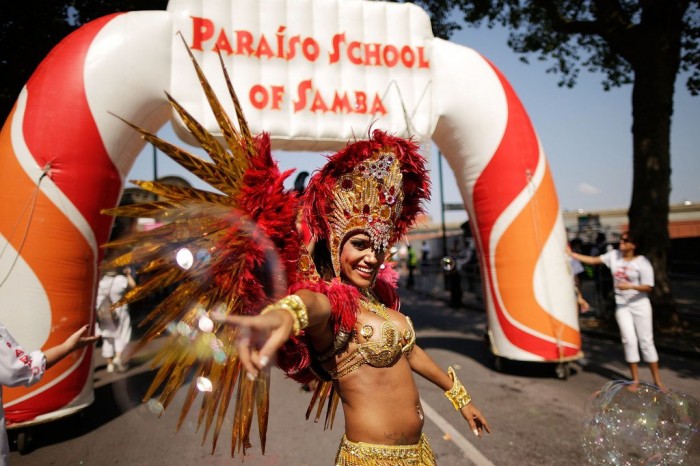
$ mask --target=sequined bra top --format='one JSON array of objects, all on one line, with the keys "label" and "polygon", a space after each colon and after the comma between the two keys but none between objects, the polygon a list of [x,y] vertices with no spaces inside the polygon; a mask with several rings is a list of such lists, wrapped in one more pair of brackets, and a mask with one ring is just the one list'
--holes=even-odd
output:
[{"label": "sequined bra top", "polygon": [[381,317],[385,321],[380,325],[379,340],[369,340],[376,333],[371,325],[363,325],[358,321],[358,326],[362,325],[359,334],[365,339],[364,343],[359,341],[357,328],[353,332],[353,337],[357,347],[339,363],[335,369],[327,371],[332,379],[339,379],[358,369],[365,364],[378,368],[387,367],[393,364],[401,354],[409,354],[415,345],[415,333],[413,325],[409,317],[405,316],[408,327],[401,332],[390,318],[384,305],[378,302],[364,300],[360,303],[365,309]]}]

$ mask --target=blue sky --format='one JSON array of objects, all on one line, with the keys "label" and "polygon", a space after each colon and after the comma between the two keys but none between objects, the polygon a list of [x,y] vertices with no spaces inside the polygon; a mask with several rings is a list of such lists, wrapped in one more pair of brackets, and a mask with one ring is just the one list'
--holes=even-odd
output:
[{"label": "blue sky", "polygon": [[[612,208],[627,208],[631,198],[632,182],[631,85],[605,92],[601,86],[604,75],[582,72],[577,85],[572,89],[557,87],[558,75],[546,74],[547,62],[541,63],[532,56],[529,65],[520,62],[517,55],[506,46],[507,32],[502,29],[466,28],[452,36],[451,41],[475,49],[495,64],[507,78],[522,101],[541,140],[553,173],[562,209],[594,211]],[[677,79],[672,130],[672,184],[671,203],[700,202],[700,97],[692,97],[685,87],[685,75]],[[323,163],[323,156],[313,153],[275,152],[282,169],[294,168],[311,172]],[[136,160],[128,179],[153,179],[153,149],[148,145]],[[196,187],[206,187],[162,154],[157,154],[158,176],[177,175],[187,177]],[[428,209],[435,222],[440,220],[439,181],[436,153],[430,157],[433,187],[433,200]],[[451,169],[443,162],[445,203],[457,203],[461,201]],[[447,222],[467,220],[465,212],[447,212]],[[179,142],[167,124],[158,134],[165,139]]]}]

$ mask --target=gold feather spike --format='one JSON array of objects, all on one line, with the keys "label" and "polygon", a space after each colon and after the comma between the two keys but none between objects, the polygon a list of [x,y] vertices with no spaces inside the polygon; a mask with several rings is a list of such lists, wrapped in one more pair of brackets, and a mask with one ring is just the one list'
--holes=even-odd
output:
[{"label": "gold feather spike", "polygon": [[[190,383],[187,394],[184,401],[176,426],[176,430],[179,430],[183,424],[189,411],[199,392],[199,386],[198,388],[199,379],[193,378]],[[200,363],[193,371],[195,373],[205,373],[211,371],[212,360],[206,360]]]},{"label": "gold feather spike", "polygon": [[[135,204],[122,206],[109,209],[104,209],[100,212],[105,215],[121,216],[128,217],[133,217],[137,218],[141,217],[159,219],[170,216],[172,212],[184,207],[181,203],[177,203],[169,201],[162,201],[148,204]],[[111,242],[106,245],[102,247],[111,247]]]},{"label": "gold feather spike", "polygon": [[321,385],[323,385],[323,389],[321,390],[316,413],[314,420],[314,422],[318,422],[322,413],[323,408],[328,397],[330,393],[333,388],[333,384],[330,382],[325,382]]},{"label": "gold feather spike", "polygon": [[[178,114],[192,136],[196,139],[199,144],[209,155],[214,163],[218,166],[225,169],[229,169],[234,173],[240,175],[245,171],[232,160],[231,154],[219,141],[215,136],[210,133],[183,107],[174,99],[170,93],[166,92],[166,96],[171,105]],[[236,177],[231,177],[231,184],[236,185],[241,179]]]},{"label": "gold feather spike", "polygon": [[221,52],[219,55],[220,64],[222,69],[227,86],[227,88],[234,104],[235,112],[237,116],[239,125],[242,135],[242,139],[249,144],[248,149],[249,153],[254,155],[255,153],[253,149],[250,145],[253,139],[246,121],[243,110],[240,104],[240,102],[234,89],[230,78],[225,66]]},{"label": "gold feather spike", "polygon": [[232,393],[238,378],[241,375],[240,364],[236,359],[236,364],[227,366],[229,369],[224,372],[225,376],[222,383],[220,384],[222,388],[222,398],[219,409],[217,413],[217,421],[215,426],[214,437],[212,444],[212,453],[214,452],[223,423],[226,414],[228,410],[231,399],[230,393]]},{"label": "gold feather spike", "polygon": [[332,429],[332,427],[339,400],[340,398],[336,391],[334,387],[331,389],[331,393],[328,400],[328,406],[324,426],[324,430],[328,429]]},{"label": "gold feather spike", "polygon": [[307,409],[305,416],[306,420],[309,419],[314,407],[316,404],[321,392],[326,389],[326,384],[331,382],[319,381],[316,384],[316,385]]},{"label": "gold feather spike", "polygon": [[142,138],[153,145],[177,163],[194,175],[214,188],[227,194],[235,194],[237,188],[229,184],[226,176],[217,168],[215,164],[208,162],[190,153],[127,121],[118,116],[112,114],[140,133]]},{"label": "gold feather spike", "polygon": [[245,455],[247,448],[251,447],[249,439],[249,432],[252,421],[253,400],[253,382],[246,377],[239,377],[234,420],[234,426],[232,438],[232,456],[241,452]]},{"label": "gold feather spike", "polygon": [[166,95],[171,104],[178,114],[185,125],[201,146],[205,150],[216,165],[221,168],[223,173],[229,178],[231,186],[235,187],[239,185],[243,174],[248,167],[248,163],[245,159],[245,155],[236,147],[228,150],[222,146],[216,138],[210,133],[185,110],[167,91]]},{"label": "gold feather spike", "polygon": [[219,204],[224,206],[231,207],[232,202],[231,198],[215,193],[187,186],[183,186],[151,181],[142,181],[134,180],[132,183],[151,193],[176,201],[185,201],[197,203],[204,203]]},{"label": "gold feather spike", "polygon": [[266,440],[266,436],[269,414],[269,401],[270,379],[270,370],[268,366],[255,381],[255,400],[256,404],[257,420],[259,431],[259,436],[261,443],[261,448],[263,455],[265,452]]},{"label": "gold feather spike", "polygon": [[[214,370],[209,373],[210,380],[214,389],[203,397],[198,424],[200,426],[205,425],[202,441],[204,442],[210,430],[214,420],[217,415],[221,405],[222,398],[226,399],[227,389],[229,386],[229,380],[236,368],[236,364],[230,362],[225,365],[218,365]],[[215,447],[218,438],[218,434],[215,429],[212,452]]]},{"label": "gold feather spike", "polygon": [[[228,86],[229,92],[234,104],[242,134],[238,132],[232,123],[228,115],[224,110],[201,68],[197,62],[183,35],[179,34],[185,45],[198,77],[203,90],[222,132],[222,134],[229,147],[234,148],[246,149],[245,160],[249,157],[254,157],[257,155],[251,143],[252,139],[237,96],[232,86]],[[228,84],[230,81],[220,53],[219,56],[223,72]],[[242,141],[245,145],[241,146]]]}]

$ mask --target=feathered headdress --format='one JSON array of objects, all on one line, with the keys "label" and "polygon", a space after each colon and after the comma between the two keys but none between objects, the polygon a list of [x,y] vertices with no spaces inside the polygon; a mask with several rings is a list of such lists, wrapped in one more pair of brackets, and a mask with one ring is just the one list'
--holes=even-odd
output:
[{"label": "feathered headdress", "polygon": [[[229,314],[255,314],[266,305],[287,293],[287,286],[297,280],[298,260],[302,245],[296,225],[299,209],[296,191],[284,189],[283,182],[292,171],[281,173],[271,156],[269,136],[265,134],[255,137],[251,135],[222,60],[223,71],[238,119],[238,130],[227,115],[192,54],[188,49],[203,89],[221,130],[226,145],[221,144],[168,94],[168,99],[188,129],[211,158],[211,163],[189,153],[128,122],[148,141],[192,173],[216,189],[219,193],[155,182],[134,182],[140,187],[157,195],[160,200],[147,204],[130,205],[104,211],[112,215],[155,218],[164,224],[160,227],[106,244],[106,248],[129,251],[102,265],[106,268],[135,264],[143,280],[115,306],[167,289],[170,293],[140,324],[151,324],[140,345],[164,334],[171,334],[153,361],[153,367],[161,366],[144,399],[157,411],[167,408],[180,387],[192,378],[180,416],[179,429],[198,393],[204,394],[197,422],[204,427],[204,439],[213,427],[213,453],[230,401],[234,398],[235,408],[232,436],[232,454],[250,447],[249,434],[255,409],[263,454],[265,449],[269,396],[269,372],[264,372],[254,382],[245,377],[233,345],[238,333],[234,327],[214,325],[208,317],[210,311],[219,310]],[[160,396],[151,399],[160,388]]]},{"label": "feathered headdress", "polygon": [[328,240],[335,276],[339,277],[339,255],[343,243],[351,233],[361,231],[369,235],[375,251],[383,251],[400,239],[413,224],[418,214],[423,211],[422,203],[430,197],[430,185],[424,158],[413,141],[391,136],[379,130],[375,130],[370,139],[355,142],[330,157],[324,167],[312,177],[306,190],[303,205],[304,218],[308,223],[311,233],[315,238]]}]

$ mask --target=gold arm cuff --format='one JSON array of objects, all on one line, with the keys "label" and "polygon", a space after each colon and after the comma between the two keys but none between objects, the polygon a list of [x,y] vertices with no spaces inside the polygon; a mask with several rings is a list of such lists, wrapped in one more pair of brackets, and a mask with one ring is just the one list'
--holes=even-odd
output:
[{"label": "gold arm cuff", "polygon": [[445,396],[449,399],[457,411],[459,411],[465,406],[469,404],[472,399],[462,384],[457,377],[451,365],[448,369],[448,374],[453,381],[453,385],[451,389],[445,392]]},{"label": "gold arm cuff", "polygon": [[305,329],[309,324],[308,312],[302,299],[297,295],[292,294],[285,297],[274,303],[267,306],[261,311],[261,315],[276,309],[282,309],[288,312],[293,317],[293,335],[298,336],[301,330]]}]

